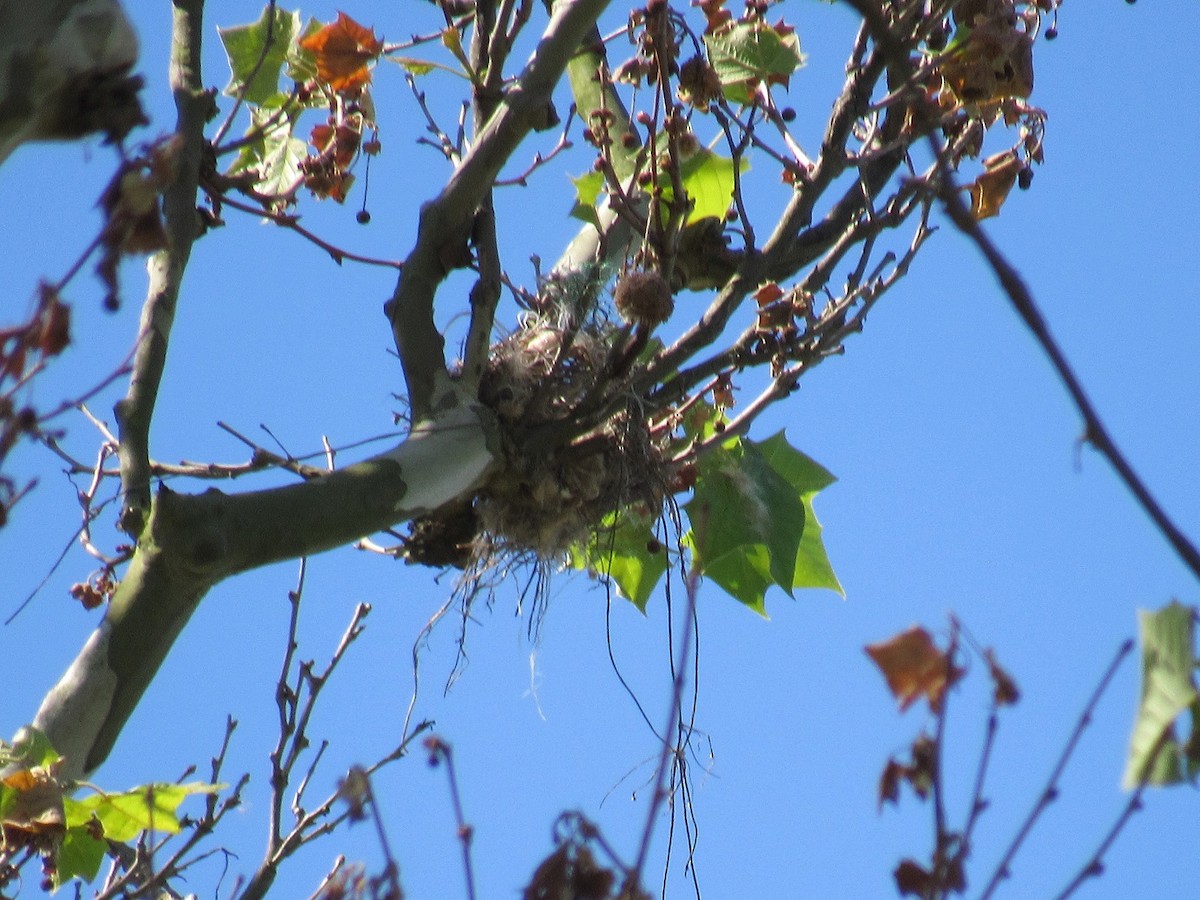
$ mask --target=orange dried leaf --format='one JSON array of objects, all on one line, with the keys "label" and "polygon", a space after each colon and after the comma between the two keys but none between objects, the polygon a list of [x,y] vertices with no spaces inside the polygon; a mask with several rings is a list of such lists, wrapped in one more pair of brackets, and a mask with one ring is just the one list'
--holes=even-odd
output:
[{"label": "orange dried leaf", "polygon": [[344,13],[339,11],[337,22],[324,27],[300,41],[300,46],[314,54],[319,79],[337,93],[355,93],[372,79],[367,65],[379,57],[383,49],[383,44],[375,35],[373,29],[366,28]]},{"label": "orange dried leaf", "polygon": [[961,673],[947,656],[937,648],[928,632],[922,628],[915,626],[886,641],[866,646],[865,650],[882,672],[889,688],[898,701],[902,712],[923,696],[927,698],[933,711],[938,712],[946,688],[955,681]]},{"label": "orange dried leaf", "polygon": [[24,843],[45,840],[55,841],[61,838],[65,830],[65,819],[62,788],[52,775],[45,769],[38,767],[16,771],[2,780],[4,785],[16,792],[16,796],[7,807],[2,823],[4,839],[10,842]]},{"label": "orange dried leaf", "polygon": [[783,290],[774,282],[768,282],[758,289],[754,295],[759,307],[763,307],[779,299],[783,296]]}]

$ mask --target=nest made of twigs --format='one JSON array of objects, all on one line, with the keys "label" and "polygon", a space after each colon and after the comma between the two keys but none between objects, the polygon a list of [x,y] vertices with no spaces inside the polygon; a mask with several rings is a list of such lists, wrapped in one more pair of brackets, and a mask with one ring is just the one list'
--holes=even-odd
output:
[{"label": "nest made of twigs", "polygon": [[474,504],[481,528],[490,537],[489,545],[518,553],[530,552],[543,560],[556,560],[594,533],[608,513],[639,502],[656,511],[665,494],[663,464],[638,403],[632,395],[607,404],[613,411],[599,424],[559,446],[531,447],[528,437],[544,426],[577,422],[581,411],[590,411],[610,382],[611,343],[621,332],[603,323],[590,323],[573,330],[541,317],[531,317],[521,329],[494,346],[480,391],[481,400],[495,411],[506,439],[506,466],[483,487]]}]

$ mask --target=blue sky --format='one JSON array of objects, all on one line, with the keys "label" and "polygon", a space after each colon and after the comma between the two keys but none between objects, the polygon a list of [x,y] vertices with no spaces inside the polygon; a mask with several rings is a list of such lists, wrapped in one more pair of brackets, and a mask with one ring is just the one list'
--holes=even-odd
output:
[{"label": "blue sky", "polygon": [[[928,856],[931,828],[926,808],[910,798],[878,815],[874,796],[880,769],[929,722],[919,707],[901,716],[861,648],[918,622],[941,633],[952,609],[1020,682],[1023,701],[1003,715],[970,877],[974,897],[1043,785],[1085,701],[1120,643],[1136,633],[1135,609],[1197,600],[1196,583],[1097,455],[1076,445],[1081,424],[1052,373],[969,244],[945,226],[840,357],[806,377],[798,394],[755,426],[760,439],[786,426],[789,439],[840,478],[816,500],[830,556],[847,593],[769,594],[767,622],[707,584],[699,594],[698,758],[693,767],[700,885],[706,897],[894,897],[890,872],[903,855]],[[1200,537],[1197,263],[1200,127],[1189,106],[1200,84],[1184,38],[1200,30],[1195,4],[1066,3],[1055,42],[1038,44],[1036,101],[1050,112],[1044,167],[986,228],[1022,272],[1116,439],[1186,533]],[[577,807],[598,822],[619,853],[634,856],[658,745],[610,665],[605,628],[621,673],[656,726],[665,719],[669,694],[665,600],[660,591],[644,616],[584,578],[563,573],[551,579],[549,607],[536,643],[515,611],[521,583],[505,583],[468,626],[468,667],[447,695],[440,689],[455,662],[457,622],[444,621],[425,648],[418,710],[454,748],[466,818],[475,826],[474,864],[480,897],[515,897],[547,851],[556,814]],[[152,438],[156,458],[240,461],[246,452],[215,425],[219,419],[250,435],[263,423],[295,454],[389,432],[402,382],[380,307],[394,285],[388,270],[336,265],[295,236],[233,213],[195,248]],[[220,837],[235,852],[219,896],[256,863],[265,839],[267,753],[274,744],[274,691],[296,565],[288,563],[220,584],[202,605],[96,781],[111,789],[174,776],[216,752],[227,713],[240,720],[226,778],[249,770],[253,786]],[[311,733],[332,743],[312,783],[322,797],[351,763],[366,763],[394,747],[412,691],[410,648],[420,628],[451,592],[453,580],[346,549],[310,560],[301,624],[302,656],[327,659],[357,602],[373,603],[367,630],[329,686]],[[3,319],[18,317],[39,278],[63,273],[97,230],[94,200],[113,169],[110,150],[92,144],[24,148],[0,169],[0,213],[7,224]],[[1129,660],[1099,707],[1053,804],[1017,860],[1005,897],[1052,896],[1085,861],[1126,802],[1119,783],[1137,689],[1136,662]],[[371,175],[371,226],[354,224],[354,205],[306,210],[311,227],[364,253],[401,258],[412,244],[417,209],[447,174],[435,152],[413,145],[415,110],[395,70],[380,69],[377,92],[385,148]],[[390,768],[375,784],[408,896],[419,899],[465,895],[445,772],[428,768],[419,754]],[[27,609],[0,633],[6,685],[0,732],[10,734],[26,720],[97,621],[66,596],[92,565],[74,548]],[[1082,897],[1200,896],[1195,791],[1153,791]],[[26,447],[12,469],[42,479],[0,538],[3,618],[42,580],[79,525],[74,489],[47,453]],[[75,348],[33,390],[46,407],[112,369],[131,344],[143,285],[141,265],[127,265],[123,310],[104,314],[98,286],[83,275],[67,291],[76,311]],[[801,1],[785,5],[811,59],[792,84],[801,138],[814,144],[838,83],[854,20],[845,9]],[[499,198],[508,266],[520,273],[531,251],[552,260],[573,232],[567,174],[587,165],[578,158]],[[964,815],[986,715],[986,680],[980,660],[953,699],[947,765],[951,816]],[[378,866],[374,835],[362,825],[314,847],[283,869],[278,896],[308,896],[337,852]],[[174,121],[164,85],[168,7],[136,5],[154,134]],[[431,7],[361,2],[341,7],[391,40],[435,22]],[[204,80],[221,87],[228,77],[214,28],[256,18],[253,4],[210,3]],[[69,446],[88,458],[96,435],[82,418],[64,419]],[[193,874],[190,888],[211,897],[221,868],[216,860]],[[691,896],[677,846],[666,896]],[[233,491],[282,482],[269,475],[222,487]],[[337,7],[312,3],[302,13],[329,21]],[[95,533],[111,545],[116,535],[102,519]],[[92,404],[106,418],[116,392]],[[450,288],[441,323],[456,309]]]}]

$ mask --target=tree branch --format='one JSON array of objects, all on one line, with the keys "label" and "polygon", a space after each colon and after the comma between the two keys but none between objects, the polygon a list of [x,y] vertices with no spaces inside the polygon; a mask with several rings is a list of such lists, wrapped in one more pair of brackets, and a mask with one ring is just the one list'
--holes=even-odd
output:
[{"label": "tree branch", "polygon": [[[956,227],[975,244],[993,271],[1007,299],[1034,336],[1070,395],[1084,422],[1084,438],[1106,458],[1129,490],[1195,577],[1200,578],[1200,553],[1165,512],[1115,443],[1061,349],[1055,341],[1030,292],[1020,275],[989,239],[964,201],[942,141],[937,133],[934,116],[924,103],[916,102],[911,107],[920,122],[936,158],[940,176],[936,182],[939,196]],[[881,9],[873,0],[846,0],[863,18],[877,47],[882,51],[897,86],[910,84],[916,75],[906,50],[895,38]],[[924,96],[914,84],[915,96]]]},{"label": "tree branch", "polygon": [[119,458],[124,499],[120,527],[134,538],[140,533],[151,504],[150,493],[149,431],[164,367],[181,283],[194,241],[199,233],[196,199],[204,140],[203,128],[214,105],[201,80],[201,55],[203,0],[178,0],[174,3],[170,79],[177,111],[176,134],[181,142],[177,158],[177,174],[173,183],[163,193],[163,209],[168,246],[149,260],[149,286],[143,307],[127,395],[114,406],[120,437]]},{"label": "tree branch", "polygon": [[512,86],[441,193],[422,208],[417,242],[406,260],[393,296],[385,306],[405,375],[414,422],[423,419],[442,406],[453,389],[446,368],[443,339],[433,321],[435,291],[465,251],[473,217],[505,162],[540,118],[570,58],[607,4],[607,0],[565,0],[557,4],[535,55]]},{"label": "tree branch", "polygon": [[460,406],[415,429],[399,447],[366,461],[299,484],[232,496],[213,489],[195,496],[159,489],[126,574],[115,590],[104,619],[60,681],[47,695],[33,722],[64,757],[73,775],[93,770],[108,756],[118,735],[199,602],[215,584],[232,575],[275,562],[326,551],[471,494],[488,472],[494,460],[477,410]]}]

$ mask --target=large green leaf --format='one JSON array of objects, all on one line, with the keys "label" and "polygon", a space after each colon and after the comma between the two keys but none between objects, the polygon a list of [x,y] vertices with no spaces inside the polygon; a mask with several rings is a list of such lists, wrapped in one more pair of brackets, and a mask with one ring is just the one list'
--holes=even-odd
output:
[{"label": "large green leaf", "polygon": [[1142,690],[1132,734],[1124,779],[1125,788],[1132,788],[1145,779],[1148,783],[1161,785],[1180,782],[1197,770],[1196,762],[1188,758],[1175,735],[1175,722],[1185,710],[1192,708],[1193,739],[1187,744],[1196,745],[1197,711],[1200,701],[1192,674],[1195,663],[1194,632],[1195,610],[1174,601],[1159,611],[1138,611],[1142,649]]},{"label": "large green leaf", "polygon": [[648,517],[627,509],[610,515],[586,545],[572,550],[572,564],[577,568],[585,568],[603,577],[610,577],[621,595],[632,602],[644,613],[650,597],[668,566],[667,551],[654,534],[654,522]]},{"label": "large green leaf", "polygon": [[763,21],[731,23],[717,32],[704,36],[711,64],[719,77],[726,98],[734,103],[749,104],[755,90],[760,82],[786,84],[788,77],[804,65],[805,57],[801,51],[798,36],[793,32],[781,34]]},{"label": "large green leaf", "polygon": [[825,587],[841,591],[821,543],[819,527],[811,515],[811,496],[833,480],[829,473],[790,446],[781,432],[762,444],[735,438],[704,456],[699,463],[694,498],[685,506],[692,527],[686,539],[703,573],[744,604],[765,616],[765,592],[772,584],[782,587],[790,596],[796,587]]},{"label": "large green leaf", "polygon": [[103,862],[107,848],[106,842],[93,835],[85,825],[67,828],[55,857],[54,884],[59,887],[75,877],[89,883],[96,877]]},{"label": "large green leaf", "polygon": [[[257,22],[218,30],[227,55],[231,71],[231,79],[224,91],[229,96],[241,96],[250,104],[262,104],[279,91],[279,76],[300,31],[300,14],[276,8],[266,7]],[[297,57],[293,62],[293,66],[302,61]]]},{"label": "large green leaf", "polygon": [[805,512],[804,532],[798,547],[793,575],[792,586],[796,588],[829,588],[845,597],[845,592],[834,572],[822,540],[822,527],[811,504],[816,494],[836,481],[835,477],[821,465],[790,445],[784,432],[780,431],[757,446],[771,465],[801,496]]},{"label": "large green leaf", "polygon": [[[306,142],[293,136],[299,108],[283,113],[270,106],[251,108],[251,126],[248,133],[254,138],[242,147],[231,171],[256,170],[259,175],[254,187],[259,193],[270,196],[282,196],[288,194],[302,179],[300,164],[306,158],[308,150]],[[270,101],[284,100],[283,95],[277,94]]]}]

